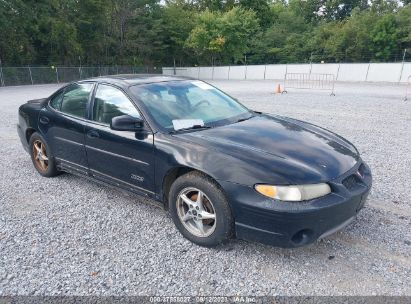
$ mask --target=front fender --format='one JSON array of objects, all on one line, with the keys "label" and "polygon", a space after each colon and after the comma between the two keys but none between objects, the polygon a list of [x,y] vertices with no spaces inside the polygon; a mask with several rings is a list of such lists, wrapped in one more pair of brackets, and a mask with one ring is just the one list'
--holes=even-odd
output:
[{"label": "front fender", "polygon": [[[180,137],[176,138],[175,136],[171,135],[156,133],[154,141],[156,157],[155,172],[155,178],[156,192],[161,193],[164,178],[171,169],[179,167],[188,167],[203,172],[218,181],[230,182],[250,186],[259,183],[275,180],[279,184],[288,182],[285,178],[276,172],[269,170],[264,166],[263,155],[257,159],[251,155],[244,155],[240,158],[234,155],[226,153],[218,148],[198,144]],[[284,170],[291,171],[292,166]],[[274,161],[271,159],[271,166]]]}]

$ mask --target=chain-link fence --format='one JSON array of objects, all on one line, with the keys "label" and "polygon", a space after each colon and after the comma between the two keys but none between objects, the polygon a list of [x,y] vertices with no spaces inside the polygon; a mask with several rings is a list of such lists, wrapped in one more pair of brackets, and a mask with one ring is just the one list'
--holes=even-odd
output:
[{"label": "chain-link fence", "polygon": [[100,76],[124,74],[141,74],[145,73],[150,74],[161,74],[162,72],[161,68],[136,66],[104,66],[92,67],[88,66],[78,67],[74,67],[52,66],[53,67],[38,66],[34,67],[30,66],[24,67],[0,67],[0,86],[8,86],[41,84],[58,83],[63,83]]}]

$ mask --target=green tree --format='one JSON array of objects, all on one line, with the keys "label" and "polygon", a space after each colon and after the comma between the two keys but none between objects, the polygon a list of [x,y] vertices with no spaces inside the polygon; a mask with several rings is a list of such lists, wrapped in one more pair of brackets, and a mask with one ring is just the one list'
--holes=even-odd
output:
[{"label": "green tree", "polygon": [[323,14],[326,19],[330,21],[333,20],[343,20],[351,16],[353,9],[357,8],[361,10],[365,10],[369,7],[368,4],[368,0],[330,0],[328,1],[323,1]]},{"label": "green tree", "polygon": [[194,27],[196,22],[196,13],[187,9],[184,5],[172,4],[164,8],[162,12],[161,27],[161,34],[162,44],[164,45],[165,57],[163,61],[169,64],[174,64],[174,60],[183,65],[183,62],[187,62],[187,58],[190,58],[190,55],[184,47],[185,43]]},{"label": "green tree", "polygon": [[300,16],[306,20],[308,22],[316,22],[320,20],[321,20],[321,15],[319,14],[321,9],[323,5],[323,1],[321,0],[312,0],[308,1],[302,0],[289,0],[289,7],[290,9],[295,15]]},{"label": "green tree", "polygon": [[271,10],[273,17],[273,24],[263,33],[255,37],[253,47],[254,53],[252,57],[253,63],[262,63],[266,62],[275,63],[298,62],[302,62],[308,57],[307,44],[311,31],[311,25],[305,20],[303,16],[297,14],[294,10],[289,8],[285,3],[277,3],[271,6]]},{"label": "green tree", "polygon": [[0,59],[3,65],[13,65],[26,64],[34,59],[35,54],[34,53],[32,42],[28,34],[27,25],[28,27],[27,20],[22,12],[25,11],[26,7],[23,1],[0,1]]},{"label": "green tree", "polygon": [[246,53],[248,63],[305,62],[311,60],[333,62],[347,61],[352,62],[376,60],[381,61],[393,60],[402,56],[404,49],[411,49],[411,6],[407,0],[194,0],[6,0],[0,0],[0,55],[3,65],[24,65],[28,64],[51,65],[78,65],[80,61],[84,65],[105,64],[170,65],[176,60],[178,64],[209,64],[216,60],[222,63],[240,62]]},{"label": "green tree", "polygon": [[236,1],[234,0],[198,0],[194,2],[198,5],[197,6],[199,11],[203,11],[207,9],[211,11],[227,11],[231,9],[235,6]]},{"label": "green tree", "polygon": [[98,64],[108,61],[110,44],[109,33],[111,23],[109,18],[112,7],[110,0],[83,0],[79,1],[76,1],[73,13],[75,12],[74,20],[78,35],[78,42],[81,44],[83,51],[81,55],[82,61],[91,64]]},{"label": "green tree", "polygon": [[112,47],[115,61],[122,64],[141,64],[152,65],[161,60],[164,48],[160,40],[160,36],[161,30],[159,25],[161,18],[160,6],[158,0],[147,0],[135,1],[125,0],[117,1],[113,0],[113,8],[111,18],[113,20],[112,33],[109,35],[114,38],[114,43]]},{"label": "green tree", "polygon": [[367,11],[362,12],[358,9],[355,9],[351,17],[343,21],[322,24],[315,29],[314,34],[309,46],[313,54],[316,61],[325,60],[323,61],[346,62],[367,62],[372,59],[373,55],[370,49],[372,42],[370,35],[370,29],[375,25],[375,15]]},{"label": "green tree", "polygon": [[260,26],[263,28],[267,28],[272,22],[272,16],[271,12],[270,7],[267,0],[239,0],[239,4],[242,8],[251,10],[255,12],[257,17],[260,21]]},{"label": "green tree", "polygon": [[408,49],[410,53],[411,51],[411,5],[407,5],[407,6],[400,10],[399,11],[396,17],[398,26],[398,43],[399,41],[401,51],[404,49]]},{"label": "green tree", "polygon": [[186,42],[187,47],[195,50],[196,54],[205,58],[211,58],[212,60],[217,57],[224,62],[234,62],[242,60],[243,56],[248,52],[251,38],[259,30],[258,20],[256,17],[255,12],[242,9],[243,8],[234,8],[225,13],[206,11],[199,16],[197,24],[191,32],[189,37]]},{"label": "green tree", "polygon": [[370,6],[371,11],[376,14],[379,15],[383,15],[388,13],[392,13],[398,10],[398,4],[399,4],[397,0],[370,0],[371,5]]},{"label": "green tree", "polygon": [[375,25],[371,32],[371,38],[373,43],[371,49],[375,54],[375,59],[386,61],[393,60],[393,57],[398,50],[399,43],[398,38],[398,32],[395,18],[393,14],[388,14],[377,20]]}]

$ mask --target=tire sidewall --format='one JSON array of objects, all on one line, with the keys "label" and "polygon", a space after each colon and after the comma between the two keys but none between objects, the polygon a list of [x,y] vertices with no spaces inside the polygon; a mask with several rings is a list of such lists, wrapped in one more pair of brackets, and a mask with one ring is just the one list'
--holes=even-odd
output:
[{"label": "tire sidewall", "polygon": [[[54,176],[58,173],[57,172],[55,164],[55,160],[51,150],[47,142],[46,141],[39,133],[35,132],[30,138],[29,143],[30,154],[32,161],[33,164],[37,172],[41,175],[45,177],[50,177]],[[47,171],[42,171],[37,168],[34,158],[33,151],[33,145],[36,140],[39,140],[45,145],[48,159],[48,166]]]},{"label": "tire sidewall", "polygon": [[[233,236],[233,219],[230,207],[222,189],[214,182],[209,177],[194,173],[189,173],[178,178],[173,184],[170,190],[169,199],[170,213],[175,225],[185,238],[201,246],[209,247],[213,247],[226,242]],[[216,216],[216,226],[214,231],[209,237],[199,237],[192,234],[184,227],[177,213],[177,203],[178,197],[181,191],[189,187],[193,187],[202,191],[212,202]]]}]

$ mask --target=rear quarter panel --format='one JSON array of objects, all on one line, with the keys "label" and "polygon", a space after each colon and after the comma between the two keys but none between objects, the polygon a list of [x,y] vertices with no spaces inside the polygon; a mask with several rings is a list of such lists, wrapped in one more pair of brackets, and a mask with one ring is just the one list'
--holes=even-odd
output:
[{"label": "rear quarter panel", "polygon": [[45,99],[42,99],[37,102],[31,101],[20,106],[18,112],[18,124],[17,126],[19,135],[24,148],[27,150],[29,138],[29,135],[34,131],[38,131],[38,119],[40,110],[43,108],[46,101]]}]

